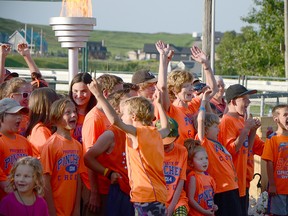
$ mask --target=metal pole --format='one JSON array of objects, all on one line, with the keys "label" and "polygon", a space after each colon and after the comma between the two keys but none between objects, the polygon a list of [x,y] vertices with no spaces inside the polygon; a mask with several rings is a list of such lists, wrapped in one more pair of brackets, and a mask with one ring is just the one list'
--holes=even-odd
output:
[{"label": "metal pole", "polygon": [[78,72],[78,48],[69,48],[68,51],[69,67],[68,65],[69,73],[69,86],[71,82],[75,75],[76,76]]},{"label": "metal pole", "polygon": [[213,73],[215,74],[215,1],[217,0],[212,0],[212,4],[211,19],[212,17],[211,26],[211,58],[210,62]]}]

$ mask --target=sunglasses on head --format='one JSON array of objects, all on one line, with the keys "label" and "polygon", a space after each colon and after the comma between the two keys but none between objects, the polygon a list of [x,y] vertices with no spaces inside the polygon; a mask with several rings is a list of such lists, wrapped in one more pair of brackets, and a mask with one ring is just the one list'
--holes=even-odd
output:
[{"label": "sunglasses on head", "polygon": [[22,93],[14,93],[17,94],[22,95],[22,98],[28,98],[30,95],[30,93],[24,92]]}]

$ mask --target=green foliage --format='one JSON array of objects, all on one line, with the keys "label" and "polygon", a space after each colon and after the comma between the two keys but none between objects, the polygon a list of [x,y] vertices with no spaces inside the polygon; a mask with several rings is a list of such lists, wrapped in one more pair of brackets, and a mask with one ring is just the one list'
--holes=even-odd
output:
[{"label": "green foliage", "polygon": [[284,40],[284,5],[283,1],[267,0],[253,0],[257,8],[253,8],[249,13],[247,17],[241,18],[250,25],[241,29],[241,33],[239,34],[232,32],[226,32],[220,44],[217,48],[217,56],[219,60],[216,63],[216,71],[220,71],[223,75],[245,75],[268,76],[273,76],[284,77],[284,52],[283,48]]}]

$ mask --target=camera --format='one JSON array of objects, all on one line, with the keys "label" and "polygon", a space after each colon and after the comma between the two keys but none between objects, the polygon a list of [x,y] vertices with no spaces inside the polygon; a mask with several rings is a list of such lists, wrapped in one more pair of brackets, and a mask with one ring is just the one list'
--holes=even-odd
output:
[{"label": "camera", "polygon": [[199,83],[193,85],[192,89],[194,90],[192,91],[197,91],[198,92],[202,91],[202,90],[206,85],[206,83],[199,82]]}]

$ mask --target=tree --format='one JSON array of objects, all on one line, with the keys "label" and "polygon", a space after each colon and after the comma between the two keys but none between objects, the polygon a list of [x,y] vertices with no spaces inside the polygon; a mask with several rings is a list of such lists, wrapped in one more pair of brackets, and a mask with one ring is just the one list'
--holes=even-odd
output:
[{"label": "tree", "polygon": [[218,74],[233,75],[247,75],[270,76],[275,76],[284,77],[285,72],[284,69],[284,0],[254,0],[256,7],[252,8],[247,17],[243,17],[242,20],[248,23],[249,25],[241,29],[240,35],[235,32],[225,32],[222,40],[217,49],[216,73],[221,72]]}]

